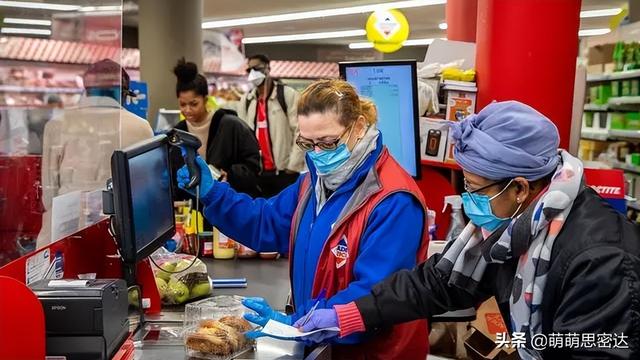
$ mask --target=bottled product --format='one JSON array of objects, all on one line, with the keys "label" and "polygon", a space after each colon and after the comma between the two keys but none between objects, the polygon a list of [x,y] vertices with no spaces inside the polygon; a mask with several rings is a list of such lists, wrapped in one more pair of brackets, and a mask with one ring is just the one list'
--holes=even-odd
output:
[{"label": "bottled product", "polygon": [[213,239],[213,254],[214,258],[219,259],[231,259],[235,257],[235,242],[229,238],[221,232],[214,228]]},{"label": "bottled product", "polygon": [[213,232],[209,231],[205,231],[200,233],[200,256],[203,257],[213,257]]},{"label": "bottled product", "polygon": [[444,205],[443,212],[445,211],[448,205],[451,205],[451,219],[450,223],[445,239],[446,243],[457,238],[463,230],[465,226],[465,222],[462,210],[462,200],[461,196],[457,195],[452,195],[450,196],[446,196],[444,200]]}]

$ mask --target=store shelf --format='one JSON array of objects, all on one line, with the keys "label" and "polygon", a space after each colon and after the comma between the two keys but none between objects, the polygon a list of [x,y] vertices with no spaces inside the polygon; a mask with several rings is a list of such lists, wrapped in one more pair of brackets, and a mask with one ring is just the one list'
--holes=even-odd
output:
[{"label": "store shelf", "polygon": [[593,131],[583,130],[581,133],[581,138],[590,140],[601,141],[607,141],[609,138],[609,132],[597,132]]},{"label": "store shelf", "polygon": [[584,110],[587,111],[607,111],[609,107],[607,104],[603,105],[591,104],[585,104],[584,106]]},{"label": "store shelf", "polygon": [[616,162],[612,164],[612,167],[616,169],[620,169],[625,171],[640,175],[640,166],[635,166],[620,162]]},{"label": "store shelf", "polygon": [[615,73],[601,74],[587,75],[587,82],[598,82],[612,80],[620,80],[633,78],[640,77],[640,70],[630,70],[632,71],[613,72]]},{"label": "store shelf", "polygon": [[636,130],[615,130],[611,129],[613,130],[609,130],[609,137],[621,138],[636,139],[640,139],[640,131]]},{"label": "store shelf", "polygon": [[0,92],[25,93],[54,93],[79,94],[85,91],[81,88],[55,87],[30,87],[10,85],[0,85]]},{"label": "store shelf", "polygon": [[455,170],[462,170],[458,164],[454,163],[441,162],[426,160],[421,160],[421,164],[424,165],[435,167],[444,168]]},{"label": "store shelf", "polygon": [[640,96],[625,96],[623,97],[615,97],[609,98],[608,103],[609,106],[613,106],[632,105],[640,105]]}]

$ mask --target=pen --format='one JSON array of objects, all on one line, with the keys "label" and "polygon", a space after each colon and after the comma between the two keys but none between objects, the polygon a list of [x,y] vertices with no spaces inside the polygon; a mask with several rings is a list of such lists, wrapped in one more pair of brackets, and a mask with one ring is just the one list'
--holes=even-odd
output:
[{"label": "pen", "polygon": [[300,327],[304,326],[309,320],[312,314],[316,309],[319,305],[321,299],[322,300],[326,295],[326,289],[322,289],[318,296],[316,297],[315,302],[315,303],[310,310],[305,316],[303,321],[300,325]]}]

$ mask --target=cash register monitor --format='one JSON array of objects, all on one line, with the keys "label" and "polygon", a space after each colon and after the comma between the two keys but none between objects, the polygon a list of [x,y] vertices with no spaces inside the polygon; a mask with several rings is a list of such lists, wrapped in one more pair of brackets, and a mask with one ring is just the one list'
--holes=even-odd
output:
[{"label": "cash register monitor", "polygon": [[111,159],[113,195],[115,218],[114,228],[124,262],[132,264],[148,256],[172,237],[175,232],[175,223],[168,151],[169,147],[168,138],[164,135],[159,135],[151,139],[143,141],[128,148],[114,152]]},{"label": "cash register monitor", "polygon": [[420,178],[421,173],[419,147],[419,134],[416,62],[412,60],[398,60],[394,61],[356,62],[339,63],[340,75],[355,88],[359,95],[372,99],[376,105],[378,113],[377,129],[381,132],[384,143],[394,157],[405,170],[416,179]]}]

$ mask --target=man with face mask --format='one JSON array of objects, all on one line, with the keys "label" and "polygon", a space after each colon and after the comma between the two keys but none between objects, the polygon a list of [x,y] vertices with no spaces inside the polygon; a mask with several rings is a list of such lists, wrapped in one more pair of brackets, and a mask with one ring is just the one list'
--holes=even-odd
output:
[{"label": "man with face mask", "polygon": [[259,178],[259,183],[264,197],[271,197],[296,181],[298,175],[304,168],[304,153],[294,144],[298,129],[297,110],[298,94],[294,89],[276,81],[270,77],[270,59],[264,55],[255,55],[248,58],[247,71],[247,79],[254,85],[254,89],[242,97],[236,109],[239,117],[245,121],[254,132],[259,143],[262,163],[262,172]]}]

